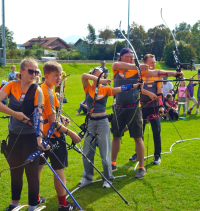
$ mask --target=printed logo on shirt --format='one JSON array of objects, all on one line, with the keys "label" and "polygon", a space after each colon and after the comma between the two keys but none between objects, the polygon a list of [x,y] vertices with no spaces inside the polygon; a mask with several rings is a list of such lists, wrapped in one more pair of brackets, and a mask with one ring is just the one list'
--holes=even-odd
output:
[{"label": "printed logo on shirt", "polygon": [[20,98],[19,102],[22,102],[24,100],[25,96],[25,94],[23,92]]},{"label": "printed logo on shirt", "polygon": [[98,95],[98,98],[103,97],[103,95]]},{"label": "printed logo on shirt", "polygon": [[151,84],[146,85],[149,87],[153,87],[153,85]]},{"label": "printed logo on shirt", "polygon": [[118,74],[123,78],[124,78],[124,74],[120,73]]}]

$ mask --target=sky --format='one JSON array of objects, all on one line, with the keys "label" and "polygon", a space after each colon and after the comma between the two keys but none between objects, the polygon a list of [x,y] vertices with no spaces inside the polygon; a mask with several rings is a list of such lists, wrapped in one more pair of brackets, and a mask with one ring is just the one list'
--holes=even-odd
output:
[{"label": "sky", "polygon": [[[120,21],[122,21],[122,29],[127,31],[128,25],[128,0],[48,0],[4,0],[5,4],[5,24],[10,30],[14,32],[14,41],[18,44],[22,44],[33,38],[40,36],[65,38],[72,35],[78,35],[84,37],[86,37],[88,33],[87,26],[90,22],[96,30],[97,35],[98,31],[106,28],[106,26],[113,30],[120,27],[119,26]],[[149,29],[161,24],[164,24],[161,18],[160,12],[162,7],[163,17],[172,31],[175,27],[175,25],[184,22],[193,25],[200,19],[200,14],[199,0],[164,0],[130,0],[130,8],[129,23],[135,22],[140,25],[143,25],[146,31]],[[2,5],[0,5],[0,26],[2,23]]]}]

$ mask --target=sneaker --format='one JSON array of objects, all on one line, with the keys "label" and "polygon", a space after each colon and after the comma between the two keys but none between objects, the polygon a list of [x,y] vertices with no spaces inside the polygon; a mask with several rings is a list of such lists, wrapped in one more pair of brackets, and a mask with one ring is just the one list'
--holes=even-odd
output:
[{"label": "sneaker", "polygon": [[58,210],[59,211],[69,211],[74,210],[78,207],[77,206],[74,202],[67,202],[67,206],[61,205],[59,205]]},{"label": "sneaker", "polygon": [[186,115],[185,111],[183,114],[184,115]]},{"label": "sneaker", "polygon": [[10,204],[9,207],[6,208],[5,211],[11,211],[15,208],[17,207]]},{"label": "sneaker", "polygon": [[169,117],[166,117],[166,121],[169,121]]},{"label": "sneaker", "polygon": [[191,114],[192,108],[190,108],[187,112],[187,114]]},{"label": "sneaker", "polygon": [[199,110],[196,110],[196,114],[199,114]]},{"label": "sneaker", "polygon": [[155,158],[153,162],[154,165],[159,165],[161,162],[161,158],[159,156],[155,156]]},{"label": "sneaker", "polygon": [[79,183],[81,186],[85,186],[91,184],[92,182],[92,180],[89,180],[84,177],[79,181]]},{"label": "sneaker", "polygon": [[[105,180],[102,187],[105,188],[110,188],[111,187],[109,183],[106,181]],[[111,182],[110,182],[111,184],[113,183]]]},{"label": "sneaker", "polygon": [[112,172],[117,171],[117,166],[112,164]]},{"label": "sneaker", "polygon": [[129,161],[137,161],[137,154],[136,153],[131,157],[130,156]]},{"label": "sneaker", "polygon": [[135,175],[135,179],[136,178],[140,179],[144,177],[145,173],[145,170],[141,168],[139,168],[137,174]]},{"label": "sneaker", "polygon": [[37,206],[42,204],[46,202],[46,198],[45,197],[41,197],[40,195],[40,200],[38,201],[38,205]]}]

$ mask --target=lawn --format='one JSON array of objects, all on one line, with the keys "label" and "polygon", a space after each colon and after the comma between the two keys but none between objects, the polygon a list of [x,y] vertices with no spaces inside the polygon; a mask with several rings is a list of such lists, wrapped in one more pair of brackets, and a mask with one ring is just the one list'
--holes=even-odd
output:
[{"label": "lawn", "polygon": [[[200,133],[199,128],[200,124],[199,121],[200,115],[185,115],[185,120],[178,120],[173,123],[163,120],[161,124],[162,152],[169,152],[172,144],[179,140],[191,139],[174,145],[170,153],[162,154],[162,163],[158,166],[152,165],[153,157],[148,159],[146,174],[144,178],[140,180],[134,179],[136,162],[131,162],[127,159],[134,154],[134,140],[130,138],[127,131],[123,137],[121,147],[117,162],[118,171],[114,172],[114,176],[126,175],[126,177],[119,178],[114,181],[113,185],[130,204],[128,207],[113,190],[112,188],[106,189],[102,189],[102,182],[98,182],[77,191],[73,195],[83,210],[92,211],[117,211],[132,210],[145,211],[182,210],[189,211],[200,210],[199,194],[200,186],[199,182],[200,178],[200,172],[198,163],[200,159],[199,150]],[[84,122],[84,115],[76,116],[79,104],[84,98],[84,94],[81,83],[81,74],[88,71],[99,64],[62,64],[65,71],[71,74],[66,83],[66,91],[65,95],[69,101],[62,107],[72,119],[79,125]],[[47,165],[42,172],[40,188],[40,195],[46,197],[47,201],[45,204],[47,211],[53,211],[57,210],[58,204],[56,194],[53,183],[53,174]],[[77,187],[79,181],[82,177],[83,167],[81,155],[71,149],[68,153],[69,161],[69,167],[66,168],[65,172],[67,183],[67,188],[71,191]],[[0,181],[0,210],[3,210],[9,205],[11,196],[10,183],[10,175],[9,171],[2,171]],[[151,129],[148,136],[148,124],[144,135],[145,153],[145,157],[147,154],[147,142],[148,144],[148,155],[153,155],[154,147]],[[0,140],[5,139],[7,135],[7,129],[8,119],[0,119]],[[27,204],[27,182],[24,175],[24,182],[21,200],[21,204]],[[7,76],[10,71],[10,65],[5,68],[0,68],[0,80],[7,80]],[[97,149],[98,155],[95,156],[95,166],[102,172],[102,166],[98,148]],[[0,171],[9,167],[2,154],[0,154]],[[112,98],[110,97],[107,104],[107,114],[112,113]],[[185,78],[195,75],[198,71],[184,71]],[[98,173],[94,170],[94,180],[102,178]],[[157,68],[171,69],[163,65],[163,63],[158,63]],[[80,131],[78,127],[71,122],[78,132]],[[71,143],[70,137],[67,137],[67,142]],[[111,71],[111,64],[106,65]],[[195,96],[196,98],[197,85],[195,88]],[[42,64],[38,67],[42,70]],[[108,77],[112,78],[111,72]],[[16,68],[19,70],[19,63]],[[1,112],[0,116],[5,115]],[[74,129],[69,126],[70,129]]]}]

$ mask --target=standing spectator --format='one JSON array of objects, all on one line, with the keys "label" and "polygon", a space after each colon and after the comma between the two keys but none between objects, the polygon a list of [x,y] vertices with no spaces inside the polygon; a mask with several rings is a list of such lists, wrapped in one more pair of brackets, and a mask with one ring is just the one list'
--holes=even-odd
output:
[{"label": "standing spectator", "polygon": [[[193,83],[193,81],[190,81],[188,85],[187,86],[187,114],[191,114],[192,109],[196,106],[197,106],[198,103],[195,97],[194,96],[194,86],[195,86],[199,83]],[[193,104],[190,109],[189,106],[190,100],[194,101],[193,102]],[[196,109],[196,114],[198,114],[198,109]],[[193,77],[189,77],[192,79],[193,79]]]},{"label": "standing spectator", "polygon": [[177,104],[172,104],[174,103],[173,101],[173,97],[171,93],[170,93],[168,94],[167,94],[165,103],[168,109],[169,108],[170,108],[169,113],[169,117],[172,119],[170,120],[176,119],[174,120],[178,120],[178,109],[176,105]]},{"label": "standing spectator", "polygon": [[[165,100],[166,98],[166,97],[168,93],[172,93],[173,89],[173,84],[171,82],[167,81],[165,82],[163,82],[163,95]],[[167,80],[169,78],[167,77],[163,77],[163,80]]]},{"label": "standing spectator", "polygon": [[42,75],[41,74],[41,70],[39,69],[36,70],[39,71],[38,78],[39,76],[38,84],[40,84],[40,78]]},{"label": "standing spectator", "polygon": [[81,102],[80,105],[80,106],[76,115],[77,117],[79,115],[82,110],[84,113],[85,114],[87,114],[87,104],[86,100],[85,100]]},{"label": "standing spectator", "polygon": [[[197,108],[196,114],[199,114],[199,110],[200,100],[200,82],[199,84],[197,94],[197,99],[198,103],[196,108]],[[200,79],[200,69],[198,69],[198,79]]]},{"label": "standing spectator", "polygon": [[100,65],[101,63],[100,69],[101,67],[103,72],[105,69],[104,75],[104,79],[106,79],[108,75],[109,71],[108,68],[105,67],[106,62],[104,61],[106,60],[101,60],[101,61]]},{"label": "standing spectator", "polygon": [[8,76],[8,82],[13,80],[16,75],[15,69],[16,71],[16,66],[14,65],[11,66],[11,71]]},{"label": "standing spectator", "polygon": [[178,105],[179,103],[178,108],[178,114],[180,114],[180,108],[182,104],[183,106],[183,115],[185,115],[185,109],[186,95],[186,88],[187,90],[185,83],[185,81],[181,81],[180,84],[180,86],[178,88],[178,96],[177,94],[178,98]]}]

